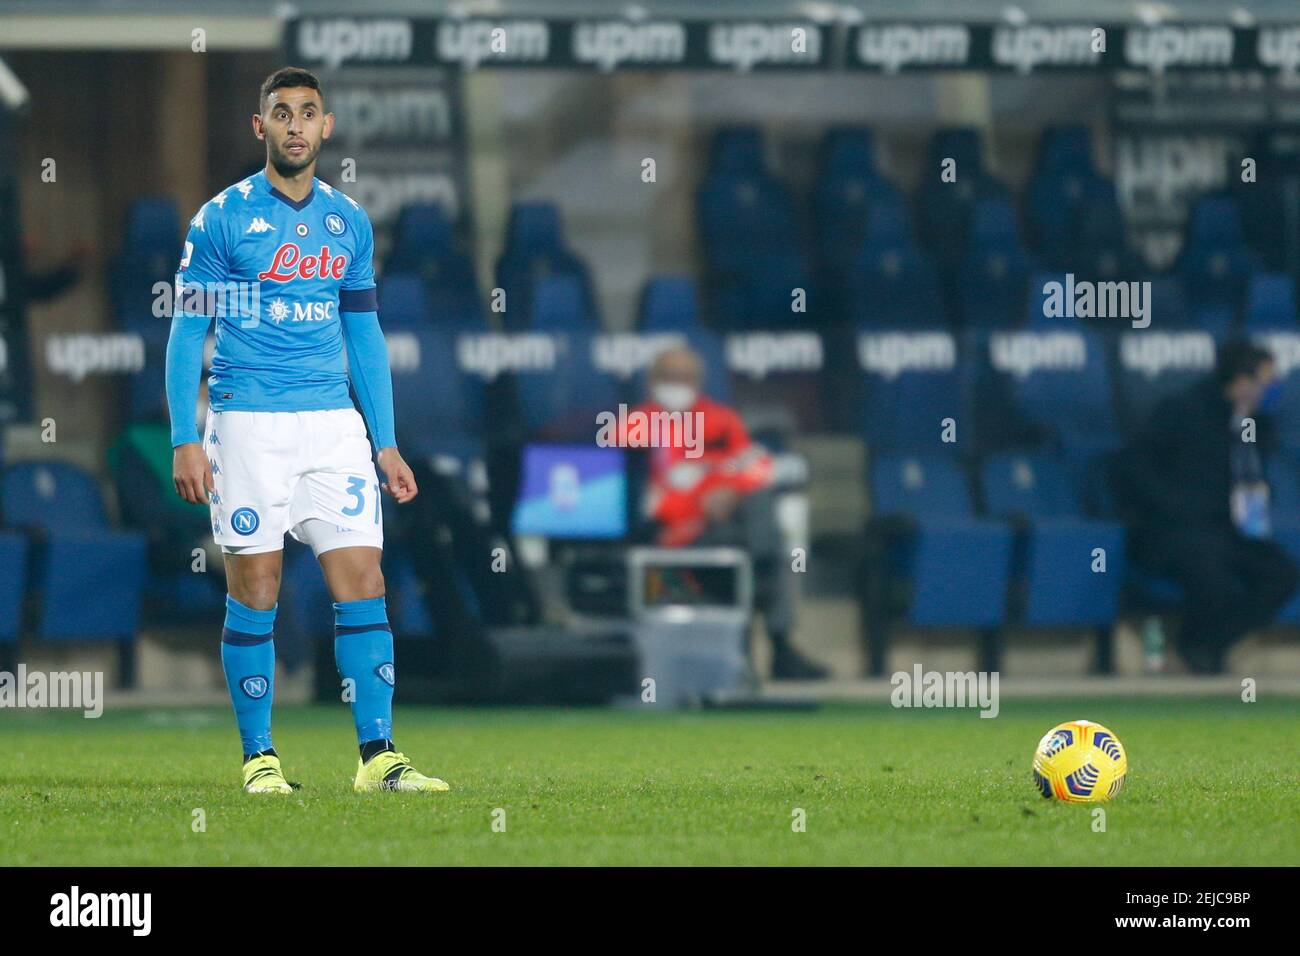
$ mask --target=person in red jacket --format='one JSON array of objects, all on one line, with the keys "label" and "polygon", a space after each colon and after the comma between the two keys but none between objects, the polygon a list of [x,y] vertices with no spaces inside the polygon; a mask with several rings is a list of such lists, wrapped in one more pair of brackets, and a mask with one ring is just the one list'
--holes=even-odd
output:
[{"label": "person in red jacket", "polygon": [[814,679],[826,677],[826,670],[808,660],[789,642],[795,616],[793,571],[776,518],[772,481],[772,459],[766,450],[752,441],[740,415],[735,410],[702,394],[703,366],[698,354],[684,346],[667,349],[656,356],[648,375],[649,399],[632,410],[652,417],[659,413],[682,413],[680,424],[669,430],[668,440],[649,450],[649,470],[645,505],[656,543],[665,547],[742,547],[749,552],[754,572],[755,605],[762,613],[773,648],[772,676],[781,679]]}]

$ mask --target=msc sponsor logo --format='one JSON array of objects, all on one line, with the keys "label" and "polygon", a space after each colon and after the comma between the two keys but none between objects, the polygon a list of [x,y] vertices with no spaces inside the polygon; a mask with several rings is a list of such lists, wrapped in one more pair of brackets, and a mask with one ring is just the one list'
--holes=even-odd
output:
[{"label": "msc sponsor logo", "polygon": [[665,21],[638,23],[620,21],[586,21],[578,23],[573,35],[572,52],[576,62],[593,64],[603,72],[612,71],[624,64],[674,64],[684,61],[687,45],[687,32],[683,23]]},{"label": "msc sponsor logo", "polygon": [[348,17],[325,20],[305,20],[298,23],[297,48],[304,58],[322,62],[331,67],[337,67],[345,63],[366,63],[401,62],[410,59],[413,47],[413,30],[411,22],[405,19],[357,20]]},{"label": "msc sponsor logo", "polygon": [[559,343],[554,337],[541,333],[472,333],[459,336],[457,342],[457,359],[462,370],[476,374],[489,381],[494,380],[501,372],[544,371],[554,369],[559,351]]},{"label": "msc sponsor logo", "polygon": [[477,19],[441,21],[437,26],[435,41],[437,56],[444,61],[458,63],[465,69],[475,69],[484,61],[517,63],[544,62],[549,57],[550,33],[548,25],[543,20],[494,20]]},{"label": "msc sponsor logo", "polygon": [[78,382],[93,374],[119,374],[140,372],[145,365],[145,347],[142,337],[135,333],[76,333],[51,335],[46,341],[46,361],[50,370]]},{"label": "msc sponsor logo", "polygon": [[1035,25],[1021,27],[1001,26],[994,29],[992,47],[992,58],[997,65],[1012,67],[1019,73],[1029,73],[1038,67],[1072,67],[1097,65],[1104,55],[1093,47],[1093,27],[1074,25],[1053,26]]},{"label": "msc sponsor logo", "polygon": [[1149,332],[1141,334],[1127,333],[1120,338],[1119,356],[1122,369],[1152,378],[1170,370],[1208,370],[1214,368],[1216,351],[1213,337],[1207,332],[1184,332],[1170,333]]},{"label": "msc sponsor logo", "polygon": [[995,333],[989,339],[989,357],[992,368],[1017,378],[1024,378],[1035,372],[1043,370],[1061,371],[1082,369],[1087,363],[1087,345],[1083,336],[1075,332],[1053,332],[1047,333],[1015,332],[1011,333]]},{"label": "msc sponsor logo", "polygon": [[943,332],[917,333],[888,332],[884,333],[862,333],[858,339],[858,358],[862,369],[890,381],[905,372],[939,372],[950,371],[956,367],[957,347],[954,336]]},{"label": "msc sponsor logo", "polygon": [[[713,23],[708,29],[708,51],[712,62],[733,66],[737,71],[746,72],[757,66],[820,65],[822,58],[822,34],[816,24],[792,21],[771,23],[759,22]],[[802,49],[796,49],[795,30],[800,30],[806,39]]]},{"label": "msc sponsor logo", "polygon": [[745,374],[756,380],[761,380],[772,372],[798,373],[819,371],[824,364],[823,343],[819,336],[811,332],[771,333],[734,333],[726,339],[726,353],[728,366],[732,371]]},{"label": "msc sponsor logo", "polygon": [[605,333],[594,337],[592,341],[592,361],[598,370],[626,379],[646,368],[660,352],[686,343],[686,337],[679,333],[657,333],[649,334],[627,333]]},{"label": "msc sponsor logo", "polygon": [[862,26],[858,31],[854,51],[861,64],[892,74],[909,67],[961,66],[967,62],[970,44],[970,33],[965,25],[947,24],[925,26],[913,24]]},{"label": "msc sponsor logo", "polygon": [[1198,26],[1166,25],[1146,28],[1133,28],[1126,31],[1124,48],[1126,64],[1146,69],[1153,73],[1161,73],[1170,68],[1226,67],[1231,65],[1234,52],[1234,34],[1231,27],[1202,25]]}]

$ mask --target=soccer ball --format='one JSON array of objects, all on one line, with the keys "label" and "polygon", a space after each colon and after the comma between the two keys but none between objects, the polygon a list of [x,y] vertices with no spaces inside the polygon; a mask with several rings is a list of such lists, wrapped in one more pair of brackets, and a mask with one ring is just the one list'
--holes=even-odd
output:
[{"label": "soccer ball", "polygon": [[1123,786],[1128,769],[1126,753],[1118,738],[1106,727],[1088,720],[1078,720],[1057,724],[1038,742],[1033,761],[1033,777],[1043,796],[1070,802],[1094,802],[1110,800],[1117,796]]}]

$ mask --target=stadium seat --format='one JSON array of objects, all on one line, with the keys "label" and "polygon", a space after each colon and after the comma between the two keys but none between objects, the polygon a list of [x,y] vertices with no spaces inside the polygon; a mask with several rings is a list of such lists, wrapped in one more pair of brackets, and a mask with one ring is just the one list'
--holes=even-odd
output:
[{"label": "stadium seat", "polygon": [[1023,314],[1028,276],[1033,266],[1019,239],[1014,213],[1008,201],[998,199],[980,201],[972,209],[970,219],[970,249],[961,266],[958,278],[962,319],[967,328],[1007,327],[1016,325]]},{"label": "stadium seat", "polygon": [[913,333],[862,331],[858,337],[863,437],[871,450],[958,452],[962,444],[946,444],[941,441],[942,421],[947,418],[963,421],[968,405],[967,390],[958,358],[958,345],[954,336],[945,332]]},{"label": "stadium seat", "polygon": [[1060,267],[1073,267],[1078,244],[1076,231],[1083,217],[1089,214],[1092,199],[1103,183],[1092,162],[1090,133],[1085,126],[1067,126],[1046,129],[1040,143],[1035,171],[1026,189],[1025,206],[1030,241],[1040,257],[1049,264]]},{"label": "stadium seat", "polygon": [[581,281],[573,275],[556,275],[537,280],[532,293],[532,313],[529,326],[533,331],[558,332],[587,329],[593,326],[594,318],[590,313]]},{"label": "stadium seat", "polygon": [[63,462],[24,462],[8,466],[0,476],[0,501],[4,504],[3,521],[6,528],[25,530],[35,535],[34,562],[36,586],[44,590],[35,635],[47,638],[98,638],[128,640],[135,636],[145,575],[146,546],[143,534],[108,529],[102,498],[94,479],[75,465]]},{"label": "stadium seat", "polygon": [[1126,331],[1119,334],[1117,359],[1120,403],[1124,411],[1123,424],[1128,432],[1141,427],[1158,404],[1167,397],[1184,391],[1213,370],[1215,362],[1216,342],[1208,332],[1194,331],[1161,332],[1154,325],[1151,329]]},{"label": "stadium seat", "polygon": [[1286,273],[1260,273],[1253,276],[1248,287],[1244,317],[1244,330],[1248,333],[1282,330],[1296,331],[1296,300],[1294,279]]},{"label": "stadium seat", "polygon": [[28,548],[26,539],[21,535],[8,532],[0,532],[0,642],[14,642],[21,631],[24,598],[27,586]]},{"label": "stadium seat", "polygon": [[588,313],[596,317],[598,313],[589,271],[585,263],[567,247],[563,239],[559,211],[553,204],[541,202],[520,202],[513,207],[509,221],[505,248],[497,263],[496,272],[497,284],[506,294],[504,324],[508,330],[525,330],[533,314],[532,295],[538,281],[549,276],[572,276],[581,283]]},{"label": "stadium seat", "polygon": [[1125,280],[1143,268],[1140,257],[1131,249],[1127,234],[1127,225],[1112,182],[1097,179],[1089,187],[1089,198],[1076,209],[1076,218],[1069,231],[1073,244],[1070,254],[1070,262],[1062,265],[1074,265],[1074,271],[1083,277],[1103,281]]},{"label": "stadium seat", "polygon": [[638,316],[638,328],[645,332],[660,332],[683,331],[697,327],[699,323],[699,311],[695,283],[687,276],[659,276],[648,281],[643,291]]},{"label": "stadium seat", "polygon": [[173,199],[165,196],[146,196],[135,201],[128,210],[122,246],[118,254],[111,260],[108,270],[108,285],[114,311],[117,315],[131,314],[143,317],[151,315],[155,283],[162,282],[169,285],[173,282],[180,259],[181,241],[180,222]]},{"label": "stadium seat", "polygon": [[[1093,448],[1113,443],[1118,437],[1114,395],[1105,338],[1096,332],[1055,330],[1043,333],[1014,333],[1019,339],[990,339],[990,355],[995,368],[1008,377],[1013,405],[1019,418],[1041,429],[1045,437],[1057,445]],[[1013,364],[1023,356],[1028,358],[1023,366]],[[999,349],[1007,349],[1010,354],[999,354]]]},{"label": "stadium seat", "polygon": [[872,519],[869,524],[862,582],[863,622],[871,673],[884,673],[889,632],[899,621],[915,627],[976,628],[984,632],[984,666],[995,670],[999,643],[997,631],[1006,620],[1006,604],[1012,548],[1012,529],[1004,523],[975,518],[971,494],[960,464],[942,455],[911,455],[873,454],[869,472]]},{"label": "stadium seat", "polygon": [[424,283],[418,275],[412,273],[386,272],[378,281],[378,312],[381,324],[385,331],[411,332],[426,329],[432,325],[431,316]]},{"label": "stadium seat", "polygon": [[[975,129],[959,128],[938,130],[929,143],[925,168],[915,199],[920,236],[924,246],[935,256],[943,272],[955,271],[968,252],[968,227],[972,207],[980,200],[990,198],[1007,198],[1008,190],[984,169],[980,134]],[[953,159],[956,163],[955,181],[945,182],[940,179],[945,159]]]},{"label": "stadium seat", "polygon": [[532,439],[558,441],[591,441],[595,430],[595,417],[598,413],[617,410],[621,390],[615,378],[597,368],[592,357],[592,339],[597,333],[591,330],[575,329],[553,334],[557,342],[555,365],[550,368],[524,369],[516,372],[515,377],[524,426]]},{"label": "stadium seat", "polygon": [[419,364],[412,368],[394,368],[392,375],[395,417],[400,433],[401,446],[414,454],[426,455],[449,454],[461,459],[481,446],[483,435],[484,391],[482,378],[465,373],[457,360],[457,334],[440,328],[426,328],[412,332],[418,348]]},{"label": "stadium seat", "polygon": [[1239,207],[1234,199],[1218,196],[1202,198],[1193,207],[1184,245],[1179,257],[1178,268],[1186,283],[1190,301],[1195,303],[1198,311],[1207,306],[1226,307],[1234,312],[1239,306],[1250,277],[1260,266],[1259,257],[1245,244]]},{"label": "stadium seat", "polygon": [[[1013,571],[1017,586],[1017,623],[1028,627],[1083,626],[1100,628],[1099,640],[1110,641],[1110,628],[1118,614],[1123,571],[1123,527],[1116,522],[1087,519],[1082,513],[1080,491],[1058,456],[1032,452],[1010,452],[989,456],[981,470],[985,509],[989,516],[1012,520],[1021,528]],[[1093,572],[1094,552],[1098,548],[1105,550],[1106,572]],[[1102,651],[1102,662],[1109,661],[1108,647]]]},{"label": "stadium seat", "polygon": [[714,131],[710,148],[710,169],[718,173],[756,175],[762,173],[765,167],[761,130],[753,126],[729,126]]},{"label": "stadium seat", "polygon": [[424,284],[430,315],[437,324],[461,324],[469,317],[481,315],[482,307],[476,272],[469,256],[458,247],[452,226],[439,203],[417,203],[403,206],[393,230],[393,244],[384,264],[383,274],[406,273],[417,275]]}]

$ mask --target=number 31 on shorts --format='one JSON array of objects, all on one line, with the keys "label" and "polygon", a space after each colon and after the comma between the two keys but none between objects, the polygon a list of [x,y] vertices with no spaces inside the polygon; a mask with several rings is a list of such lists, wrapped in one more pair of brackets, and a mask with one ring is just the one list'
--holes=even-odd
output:
[{"label": "number 31 on shorts", "polygon": [[[365,492],[367,483],[366,479],[358,477],[351,477],[348,482],[347,493],[355,499],[355,504],[340,510],[342,514],[349,517],[354,517],[361,514],[365,508]],[[380,517],[380,500],[378,483],[373,483],[374,495],[374,522],[378,524]]]}]

